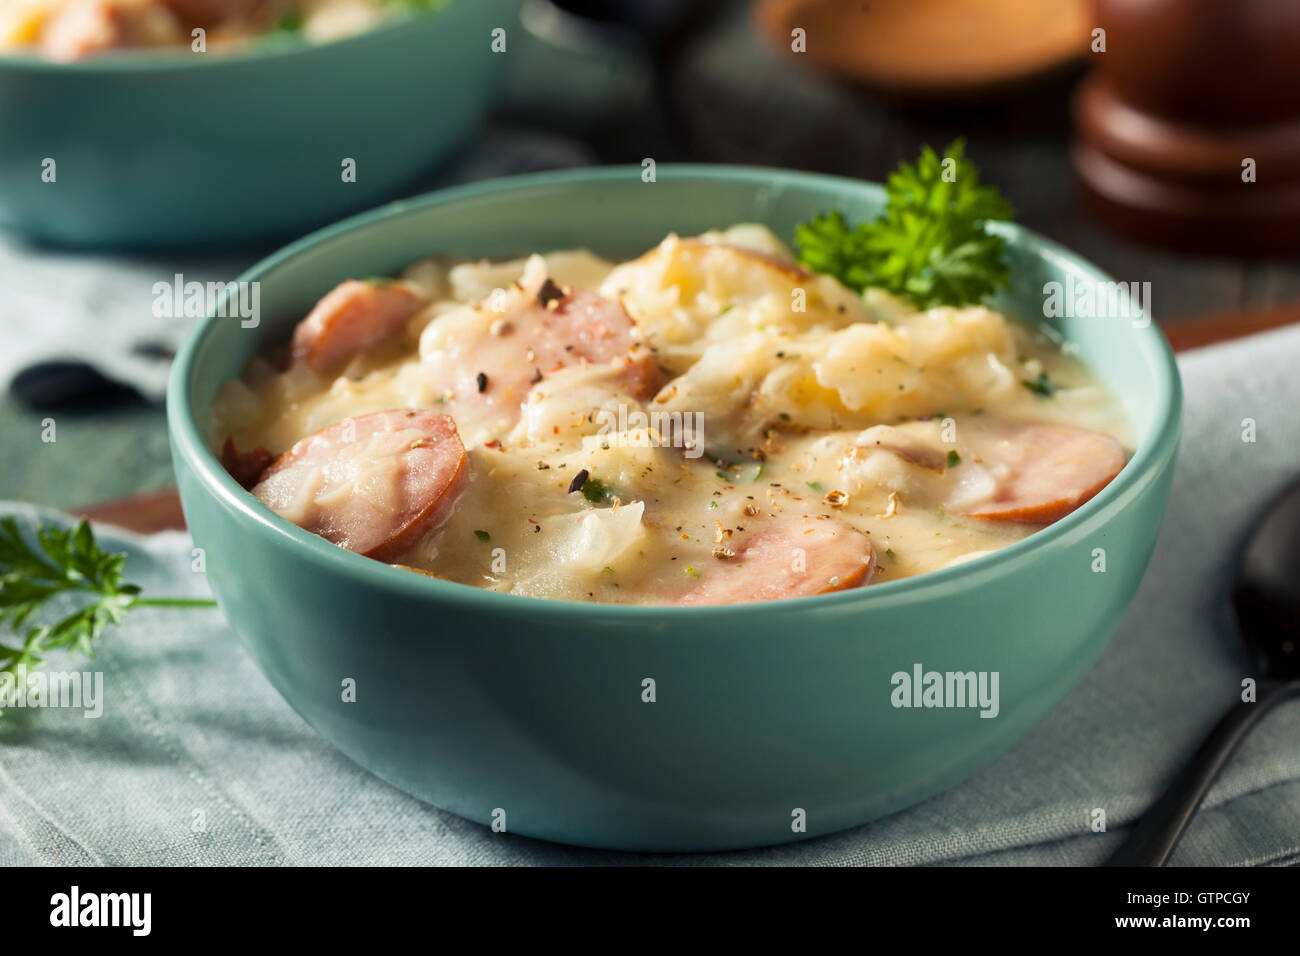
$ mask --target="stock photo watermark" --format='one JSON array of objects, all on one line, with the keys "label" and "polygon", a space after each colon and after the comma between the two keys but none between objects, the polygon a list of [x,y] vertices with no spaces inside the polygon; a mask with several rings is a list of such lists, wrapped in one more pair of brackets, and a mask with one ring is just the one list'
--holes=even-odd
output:
[{"label": "stock photo watermark", "polygon": [[1048,318],[1128,319],[1136,329],[1150,326],[1152,305],[1151,281],[1133,281],[1123,282],[1078,278],[1071,272],[1064,282],[1050,281],[1043,285],[1043,315]]},{"label": "stock photo watermark", "polygon": [[915,663],[910,671],[897,671],[891,677],[891,703],[894,708],[913,708],[978,709],[980,718],[996,718],[1000,711],[1000,671],[968,671],[962,672],[925,670],[921,663]]},{"label": "stock photo watermark", "polygon": [[261,310],[260,299],[260,282],[230,281],[232,282],[186,280],[182,273],[176,273],[170,281],[156,281],[152,287],[153,300],[152,313],[157,318],[199,318],[209,315],[225,318],[238,318],[242,328],[256,328],[260,323]]},{"label": "stock photo watermark", "polygon": [[13,671],[0,672],[0,711],[11,709],[82,709],[84,717],[94,719],[102,716],[104,703],[102,672],[30,670],[20,663]]},{"label": "stock photo watermark", "polygon": [[129,928],[134,936],[141,937],[151,935],[152,894],[148,892],[115,893],[107,892],[82,892],[79,886],[73,884],[68,893],[57,893],[51,896],[50,926],[66,928]]},{"label": "stock photo watermark", "polygon": [[686,459],[698,459],[704,455],[704,414],[700,412],[668,412],[655,410],[648,413],[621,403],[616,410],[603,409],[595,413],[593,422],[599,426],[596,434],[602,437],[604,446],[649,447],[681,448]]}]

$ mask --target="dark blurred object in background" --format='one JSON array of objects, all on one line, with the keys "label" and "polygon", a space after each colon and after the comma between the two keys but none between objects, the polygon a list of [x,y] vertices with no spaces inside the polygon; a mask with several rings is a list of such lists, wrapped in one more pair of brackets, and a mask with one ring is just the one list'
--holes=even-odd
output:
[{"label": "dark blurred object in background", "polygon": [[727,11],[727,3],[695,0],[525,0],[519,13],[524,36],[516,57],[503,108],[506,114],[584,137],[612,123],[636,124],[646,141],[656,143],[658,158],[673,157],[682,134],[674,119],[681,114],[676,102],[656,102],[674,96],[669,74],[685,42]]},{"label": "dark blurred object in background", "polygon": [[1081,88],[1074,107],[1077,132],[1074,160],[1094,213],[1111,227],[1138,239],[1172,248],[1232,255],[1291,254],[1300,252],[1300,1],[1281,0],[1094,0],[1098,26],[1105,30],[1105,50],[1092,53],[1094,72]]},{"label": "dark blurred object in background", "polygon": [[708,16],[708,8],[717,4],[702,3],[697,0],[552,0],[557,7],[584,19],[626,29],[652,44],[658,44],[689,32],[693,26]]}]

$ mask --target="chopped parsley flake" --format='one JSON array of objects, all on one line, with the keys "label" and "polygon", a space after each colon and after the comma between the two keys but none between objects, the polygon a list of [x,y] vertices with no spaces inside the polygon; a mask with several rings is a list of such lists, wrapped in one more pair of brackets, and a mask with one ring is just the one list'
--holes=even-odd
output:
[{"label": "chopped parsley flake", "polygon": [[1040,397],[1045,398],[1051,398],[1061,387],[1051,381],[1046,372],[1040,372],[1035,380],[1025,380],[1021,382],[1022,385]]},{"label": "chopped parsley flake", "polygon": [[608,500],[610,495],[603,483],[598,479],[588,477],[582,487],[582,494],[587,501],[592,504],[599,504]]}]

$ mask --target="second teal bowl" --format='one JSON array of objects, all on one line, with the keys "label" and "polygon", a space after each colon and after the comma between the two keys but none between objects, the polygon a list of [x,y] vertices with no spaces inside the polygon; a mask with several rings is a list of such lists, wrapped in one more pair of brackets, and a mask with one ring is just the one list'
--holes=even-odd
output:
[{"label": "second teal bowl", "polygon": [[[65,65],[20,57],[0,57],[0,225],[41,241],[65,245],[112,247],[214,244],[294,235],[402,193],[467,139],[486,112],[504,60],[490,49],[492,29],[510,25],[519,0],[457,0],[436,14],[406,17],[354,37],[316,46],[293,41],[230,54],[140,50]],[[355,160],[355,182],[343,179],[343,162]]]},{"label": "second teal bowl", "polygon": [[[214,391],[252,356],[283,341],[315,299],[344,277],[389,274],[432,252],[495,257],[581,245],[615,258],[638,254],[673,230],[685,235],[745,221],[764,222],[785,238],[815,212],[838,207],[854,220],[876,214],[883,201],[879,186],[773,169],[660,166],[657,183],[642,183],[640,167],[540,174],[450,190],[385,207],[318,232],[261,263],[241,278],[261,282],[263,321],[247,330],[236,319],[208,318],[177,357],[168,395],[169,430],[185,514],[223,612],[269,680],[308,723],[356,762],[413,795],[467,818],[534,837],[597,847],[663,851],[719,849],[779,843],[839,830],[898,810],[957,783],[1026,735],[1083,678],[1111,636],[1140,582],[1167,502],[1179,434],[1181,397],[1177,368],[1158,328],[1124,319],[1060,319],[1058,328],[1124,400],[1140,440],[1132,461],[1102,493],[1060,522],[992,555],[920,577],[802,600],[705,608],[606,606],[531,599],[474,589],[401,571],[340,549],[270,513],[223,471],[205,441]],[[1005,227],[1015,284],[1002,305],[1023,316],[1041,316],[1044,282],[1105,278],[1081,259],[1023,229]],[[924,670],[998,672],[1000,710],[990,719],[973,709],[894,708],[892,674]],[[1096,548],[1107,551],[1106,573],[1093,573]],[[647,679],[654,681],[655,702],[643,699]],[[344,699],[347,681],[355,682],[355,702]]]}]

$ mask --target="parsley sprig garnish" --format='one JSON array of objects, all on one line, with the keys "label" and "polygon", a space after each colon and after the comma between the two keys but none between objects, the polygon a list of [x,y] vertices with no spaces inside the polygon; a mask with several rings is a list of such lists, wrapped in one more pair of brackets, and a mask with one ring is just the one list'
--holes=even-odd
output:
[{"label": "parsley sprig garnish", "polygon": [[1015,211],[995,188],[981,184],[977,167],[965,158],[962,139],[950,144],[941,158],[927,145],[914,165],[905,163],[889,177],[887,207],[879,219],[852,227],[838,210],[822,215],[796,228],[799,261],[813,271],[830,275],[855,291],[874,286],[911,300],[919,308],[976,304],[1008,282],[1008,268],[1003,257],[1005,241],[985,230],[986,223],[1011,219]]},{"label": "parsley sprig garnish", "polygon": [[[35,547],[22,535],[14,516],[0,517],[0,624],[15,633],[8,643],[0,643],[0,672],[17,675],[38,668],[49,651],[63,649],[93,657],[95,643],[109,626],[118,625],[128,611],[138,607],[214,607],[216,602],[204,599],[141,598],[139,586],[122,582],[126,554],[101,550],[87,520],[70,529],[43,523],[37,530]],[[63,594],[89,598],[88,602],[51,624],[36,623],[36,619],[50,601]]]}]

